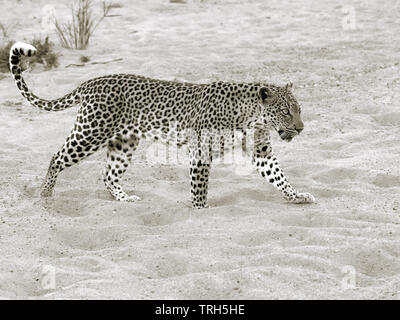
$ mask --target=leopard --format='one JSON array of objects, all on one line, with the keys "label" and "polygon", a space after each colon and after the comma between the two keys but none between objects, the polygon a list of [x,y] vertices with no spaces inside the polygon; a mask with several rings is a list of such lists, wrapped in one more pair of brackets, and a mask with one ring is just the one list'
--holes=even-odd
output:
[{"label": "leopard", "polygon": [[223,143],[225,135],[220,132],[233,132],[251,129],[253,136],[253,146],[250,157],[252,165],[262,178],[274,186],[282,195],[285,200],[291,203],[315,203],[315,197],[307,192],[299,192],[292,186],[280,166],[271,145],[271,133],[276,132],[282,140],[289,142],[303,131],[304,125],[301,116],[301,106],[294,96],[291,82],[282,86],[263,82],[232,82],[216,81],[209,83],[194,83],[179,81],[160,80],[132,74],[114,74],[97,77],[86,81],[60,98],[47,100],[36,96],[28,87],[22,75],[21,59],[35,55],[37,51],[32,45],[18,41],[10,49],[9,66],[19,92],[33,106],[46,111],[61,111],[73,106],[79,106],[72,130],[61,147],[52,157],[44,180],[40,190],[40,197],[46,198],[52,196],[58,175],[65,169],[81,161],[101,149],[106,148],[106,166],[103,176],[105,186],[115,200],[133,202],[142,199],[136,195],[128,195],[121,185],[122,176],[126,171],[141,140],[150,140],[165,143],[172,141],[179,147],[186,145],[188,150],[191,202],[191,206],[197,210],[209,207],[207,202],[210,171],[215,145]]}]

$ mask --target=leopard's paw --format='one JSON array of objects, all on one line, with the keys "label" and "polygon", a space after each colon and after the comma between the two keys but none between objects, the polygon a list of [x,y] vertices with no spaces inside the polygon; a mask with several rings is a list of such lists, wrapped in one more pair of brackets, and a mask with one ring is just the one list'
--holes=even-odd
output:
[{"label": "leopard's paw", "polygon": [[301,204],[304,203],[313,203],[315,202],[315,198],[312,194],[305,192],[307,193],[298,193],[295,197],[294,201],[292,202]]},{"label": "leopard's paw", "polygon": [[44,188],[40,191],[40,197],[43,198],[47,198],[52,196],[53,192],[53,190]]},{"label": "leopard's paw", "polygon": [[125,202],[133,202],[140,201],[141,199],[141,198],[135,195],[132,195],[130,196],[124,193],[119,193],[115,195],[114,194],[114,198],[118,201]]},{"label": "leopard's paw", "polygon": [[142,200],[141,199],[140,197],[135,195],[130,195],[132,196],[128,196],[126,200],[126,201],[130,202],[134,202]]},{"label": "leopard's paw", "polygon": [[300,193],[301,192],[285,197],[286,200],[292,203],[298,204],[313,203],[315,202],[315,199],[313,195],[309,193]]},{"label": "leopard's paw", "polygon": [[210,208],[208,204],[204,203],[203,205],[203,203],[195,204],[193,202],[192,207],[194,209],[203,209]]}]

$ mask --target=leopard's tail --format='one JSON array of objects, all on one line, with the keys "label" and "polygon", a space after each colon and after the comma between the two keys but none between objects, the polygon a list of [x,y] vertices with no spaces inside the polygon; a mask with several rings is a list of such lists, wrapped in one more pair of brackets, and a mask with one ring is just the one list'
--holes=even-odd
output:
[{"label": "leopard's tail", "polygon": [[48,100],[42,99],[33,94],[28,88],[22,76],[21,67],[20,65],[21,55],[30,57],[35,55],[37,50],[31,45],[20,42],[16,42],[10,50],[10,56],[9,61],[10,69],[12,73],[17,86],[23,97],[24,97],[34,106],[47,111],[59,111],[74,106],[80,102],[79,87],[70,93],[58,99],[52,100]]}]

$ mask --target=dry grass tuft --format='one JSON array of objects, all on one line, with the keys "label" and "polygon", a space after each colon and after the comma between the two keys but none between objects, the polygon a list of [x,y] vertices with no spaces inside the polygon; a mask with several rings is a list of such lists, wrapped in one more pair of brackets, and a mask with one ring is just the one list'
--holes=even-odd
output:
[{"label": "dry grass tuft", "polygon": [[102,20],[109,15],[111,9],[120,7],[118,4],[103,2],[103,15],[99,18],[97,20],[93,17],[92,4],[91,0],[78,0],[77,4],[71,6],[71,21],[65,23],[61,23],[55,19],[54,23],[55,23],[56,32],[62,46],[71,49],[85,49],[89,46],[89,41],[94,32]]}]

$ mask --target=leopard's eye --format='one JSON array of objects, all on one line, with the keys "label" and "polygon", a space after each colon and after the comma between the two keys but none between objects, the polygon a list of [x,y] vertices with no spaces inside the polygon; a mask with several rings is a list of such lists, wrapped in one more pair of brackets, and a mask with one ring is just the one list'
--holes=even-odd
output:
[{"label": "leopard's eye", "polygon": [[282,109],[281,111],[284,115],[288,115],[289,113],[288,109]]}]

